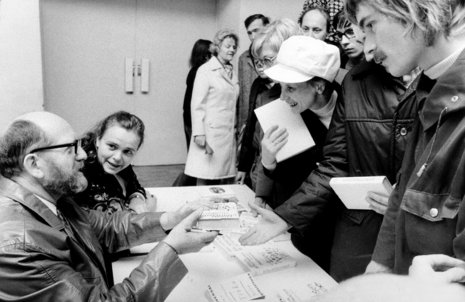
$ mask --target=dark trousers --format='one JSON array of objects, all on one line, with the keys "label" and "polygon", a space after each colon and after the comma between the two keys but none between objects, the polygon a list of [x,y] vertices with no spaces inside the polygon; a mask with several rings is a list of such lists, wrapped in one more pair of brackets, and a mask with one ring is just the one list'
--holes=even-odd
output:
[{"label": "dark trousers", "polygon": [[376,242],[378,234],[383,218],[383,216],[372,211],[366,211],[344,210],[337,221],[335,231],[331,253],[330,266],[330,274],[336,281],[340,282],[351,277],[358,275],[363,274],[371,258]]},{"label": "dark trousers", "polygon": [[330,266],[330,258],[333,241],[335,224],[338,217],[338,213],[339,209],[335,209],[328,210],[326,215],[321,214],[318,218],[315,218],[311,228],[303,233],[291,233],[291,240],[293,244],[300,252],[309,257],[324,270],[329,274]]}]

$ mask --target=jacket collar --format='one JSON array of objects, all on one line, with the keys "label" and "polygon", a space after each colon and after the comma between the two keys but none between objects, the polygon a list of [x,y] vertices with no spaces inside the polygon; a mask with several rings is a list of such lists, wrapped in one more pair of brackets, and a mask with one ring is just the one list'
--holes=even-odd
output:
[{"label": "jacket collar", "polygon": [[[67,231],[63,221],[59,218],[40,200],[31,192],[19,184],[7,178],[0,177],[0,195],[7,197],[21,204],[40,217],[53,228],[59,231],[63,231],[74,240],[82,243],[88,249],[93,252],[88,254],[97,266],[98,266],[104,277],[104,278],[108,279],[105,267],[101,248],[98,242],[92,238],[88,238],[78,232],[73,232]],[[57,202],[57,208],[61,208],[58,205],[61,202],[71,202],[66,198],[62,198]],[[83,225],[87,230],[86,234],[90,234],[94,231],[87,225]],[[78,223],[80,222],[69,222],[71,224]],[[72,210],[68,207],[67,209],[61,209],[64,210]]]},{"label": "jacket collar", "polygon": [[427,96],[425,100],[424,105],[420,113],[420,120],[423,126],[424,132],[436,123],[442,111],[447,107],[447,111],[443,116],[460,111],[465,109],[465,50],[464,50],[453,65],[441,76],[437,79],[436,84],[432,87],[431,91]]},{"label": "jacket collar", "polygon": [[233,72],[233,77],[234,78],[230,79],[225,70],[223,66],[220,62],[216,56],[212,56],[208,62],[206,63],[208,67],[211,71],[216,71],[230,84],[234,86],[237,82],[237,77],[235,72]]},{"label": "jacket collar", "polygon": [[62,221],[39,199],[31,192],[19,184],[11,180],[6,178],[0,177],[0,194],[9,198],[21,204],[38,215],[47,223],[52,227],[58,230],[64,230],[64,225]]}]

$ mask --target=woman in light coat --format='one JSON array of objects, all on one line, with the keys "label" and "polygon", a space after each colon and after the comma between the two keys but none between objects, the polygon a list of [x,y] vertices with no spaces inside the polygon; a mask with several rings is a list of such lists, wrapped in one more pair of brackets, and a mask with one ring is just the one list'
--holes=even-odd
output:
[{"label": "woman in light coat", "polygon": [[233,71],[231,61],[237,50],[238,36],[229,30],[221,30],[215,34],[214,42],[213,57],[198,69],[193,91],[191,104],[192,126],[192,137],[185,168],[185,174],[197,178],[197,185],[203,185],[232,183],[236,174],[236,152],[235,129],[236,104],[239,91],[237,75]]}]

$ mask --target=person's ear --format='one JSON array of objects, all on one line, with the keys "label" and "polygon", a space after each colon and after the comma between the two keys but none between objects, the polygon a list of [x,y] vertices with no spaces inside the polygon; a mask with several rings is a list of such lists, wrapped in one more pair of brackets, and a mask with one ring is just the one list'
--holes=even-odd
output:
[{"label": "person's ear", "polygon": [[36,154],[32,153],[31,154],[27,154],[24,158],[23,163],[23,169],[29,174],[35,178],[43,178],[44,174],[42,170],[42,166],[40,162],[41,160]]},{"label": "person's ear", "polygon": [[325,89],[325,84],[326,83],[322,82],[319,81],[315,83],[315,89],[318,94],[322,95],[324,93]]}]

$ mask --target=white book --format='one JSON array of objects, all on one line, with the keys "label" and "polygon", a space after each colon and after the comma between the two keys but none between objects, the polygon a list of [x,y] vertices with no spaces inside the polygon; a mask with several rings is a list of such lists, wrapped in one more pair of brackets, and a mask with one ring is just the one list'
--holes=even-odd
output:
[{"label": "white book", "polygon": [[329,184],[344,204],[347,209],[364,210],[371,210],[366,199],[368,192],[373,192],[389,196],[392,191],[392,186],[386,176],[368,176],[366,177],[335,177],[330,180]]},{"label": "white book", "polygon": [[305,151],[314,146],[315,143],[300,114],[294,113],[289,105],[285,102],[279,99],[278,99],[269,103],[254,110],[258,120],[264,132],[265,132],[272,126],[277,125],[281,128],[286,128],[289,135],[288,141],[276,155],[276,161],[280,162]]},{"label": "white book", "polygon": [[197,223],[197,227],[203,229],[210,230],[214,230],[225,231],[228,229],[239,229],[240,227],[239,213],[237,205],[235,202],[219,202],[214,204],[214,208],[210,209],[204,210],[199,219]]}]

